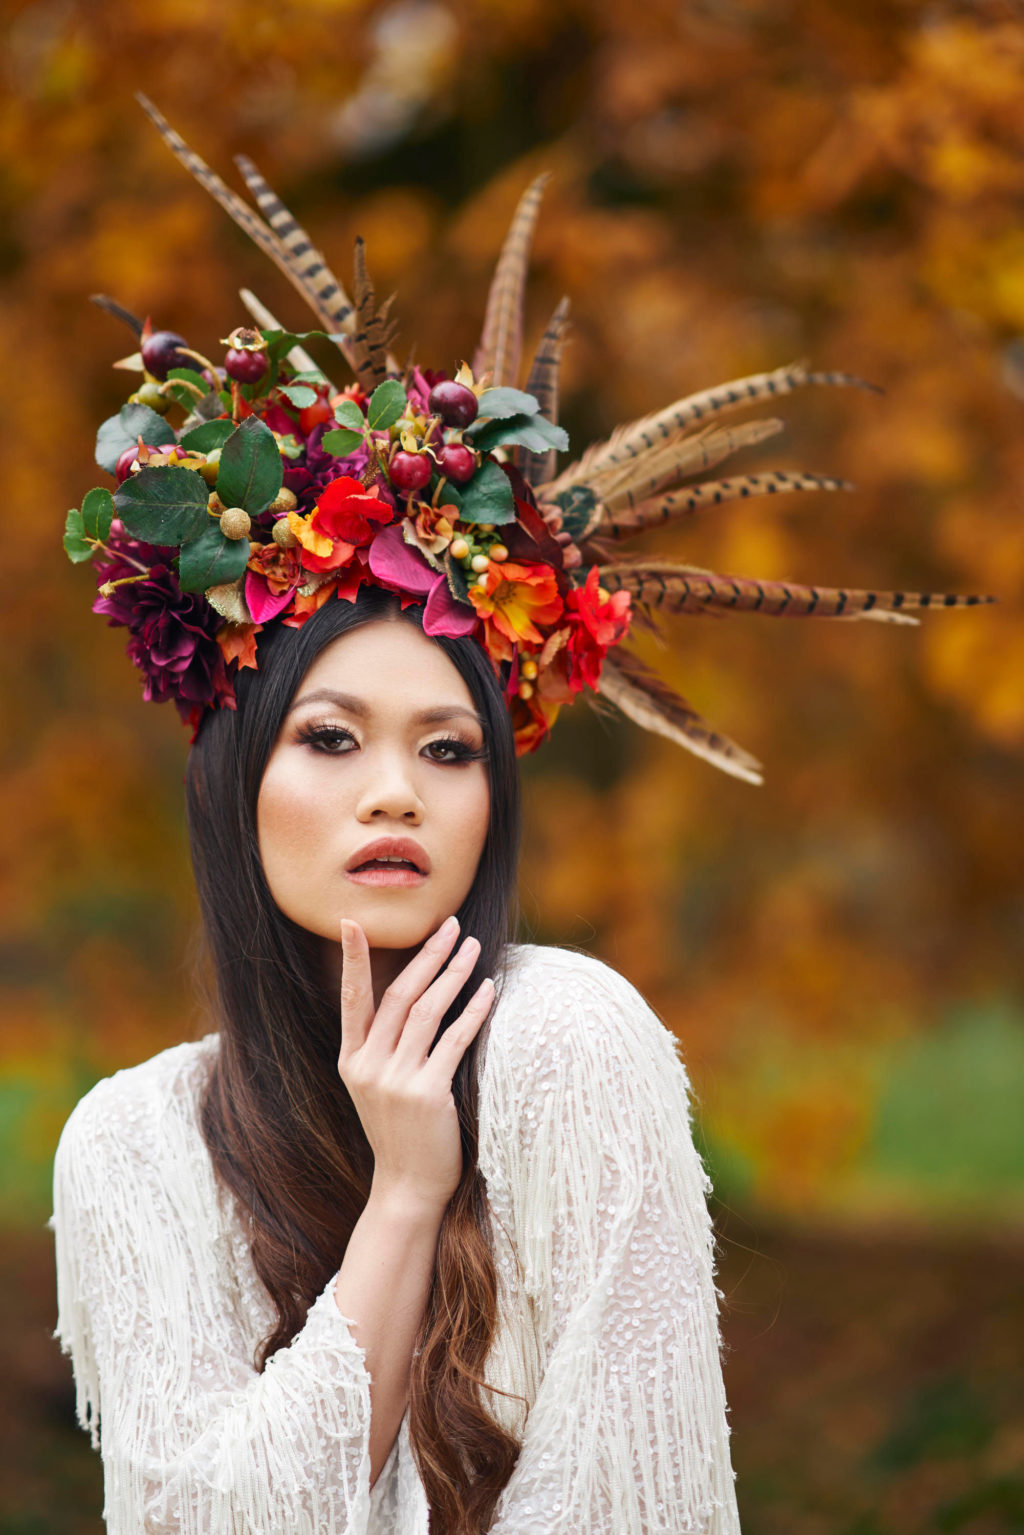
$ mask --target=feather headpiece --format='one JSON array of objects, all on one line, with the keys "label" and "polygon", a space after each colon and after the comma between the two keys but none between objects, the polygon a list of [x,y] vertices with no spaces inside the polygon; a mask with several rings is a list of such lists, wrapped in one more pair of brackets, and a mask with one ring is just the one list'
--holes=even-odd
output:
[{"label": "feather headpiece", "polygon": [[[247,156],[236,160],[257,209],[238,196],[189,148],[146,97],[138,99],[175,155],[287,276],[313,309],[319,328],[299,335],[284,328],[247,288],[240,291],[251,321],[222,340],[227,352],[218,366],[175,333],[154,330],[102,294],[94,300],[135,329],[140,350],[114,366],[142,371],[143,382],[98,433],[96,458],[116,487],[92,489],[67,518],[63,547],[74,562],[96,558],[100,585],[93,609],[130,630],[129,655],[144,675],[146,700],[172,700],[195,733],[207,709],[235,708],[234,678],[242,667],[258,668],[259,635],[270,623],[299,627],[329,599],[353,600],[362,584],[377,584],[422,605],[427,635],[472,636],[487,650],[512,715],[517,753],[535,750],[547,737],[561,707],[584,691],[740,779],[760,783],[759,762],[709,724],[625,643],[635,624],[660,634],[661,615],[749,613],[917,624],[910,610],[992,603],[994,596],[843,590],[713,572],[672,559],[619,552],[630,537],[743,497],[850,488],[845,481],[812,474],[770,472],[711,478],[725,459],[781,430],[778,419],[726,423],[737,409],[812,385],[874,387],[846,373],[812,371],[802,362],[691,394],[612,433],[560,470],[569,439],[558,423],[558,378],[569,300],[559,302],[520,388],[524,295],[531,239],[547,175],[538,176],[520,198],[492,280],[479,346],[453,376],[395,361],[390,298],[379,304],[361,238],[356,242],[351,296]],[[314,336],[333,344],[355,378],[338,389],[303,347]]]}]

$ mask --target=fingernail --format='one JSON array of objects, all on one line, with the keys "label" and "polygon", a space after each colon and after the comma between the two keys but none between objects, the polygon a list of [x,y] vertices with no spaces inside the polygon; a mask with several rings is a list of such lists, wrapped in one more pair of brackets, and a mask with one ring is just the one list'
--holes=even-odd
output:
[{"label": "fingernail", "polygon": [[441,930],[446,933],[450,932],[459,925],[457,917],[453,914],[447,918]]}]

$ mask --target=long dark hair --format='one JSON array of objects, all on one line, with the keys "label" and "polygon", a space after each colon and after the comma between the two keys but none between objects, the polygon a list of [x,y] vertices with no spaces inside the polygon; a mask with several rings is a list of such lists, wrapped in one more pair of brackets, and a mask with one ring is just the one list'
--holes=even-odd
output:
[{"label": "long dark hair", "polygon": [[[206,998],[220,1032],[220,1046],[201,1105],[201,1128],[218,1176],[251,1215],[253,1263],[277,1310],[277,1322],[253,1361],[258,1370],[299,1331],[309,1307],[339,1266],[370,1192],[372,1152],[337,1066],[340,1032],[339,1001],[323,980],[320,940],[284,916],[271,896],[259,855],[256,812],[262,775],[290,704],[312,661],[332,640],[375,618],[422,624],[422,605],[400,607],[398,597],[378,587],[363,586],[354,603],[332,596],[300,629],[270,625],[258,639],[259,669],[243,668],[236,677],[237,709],[208,712],[194,740],[185,777],[190,846],[200,902]],[[482,1369],[496,1329],[497,1280],[488,1224],[485,1185],[477,1165],[478,1113],[475,1064],[486,1023],[460,1061],[452,1086],[461,1128],[464,1172],[441,1225],[434,1275],[412,1365],[409,1430],[436,1535],[475,1535],[487,1529],[499,1494],[513,1471],[521,1445],[489,1414],[481,1399]],[[462,676],[485,723],[490,789],[490,824],[473,885],[458,913],[462,932],[475,934],[481,946],[476,965],[441,1024],[453,1022],[485,975],[494,975],[499,996],[519,916],[516,883],[521,817],[519,777],[510,718],[493,665],[477,640],[432,636]]]}]

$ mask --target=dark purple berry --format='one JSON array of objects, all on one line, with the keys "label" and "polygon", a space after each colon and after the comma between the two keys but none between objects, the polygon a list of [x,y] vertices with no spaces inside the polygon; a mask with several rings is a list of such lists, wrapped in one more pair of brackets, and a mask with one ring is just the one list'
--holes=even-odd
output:
[{"label": "dark purple berry", "polygon": [[157,331],[141,343],[141,354],[143,363],[147,371],[160,381],[165,381],[171,368],[193,366],[193,360],[181,354],[177,348],[188,344],[183,336],[169,331]]},{"label": "dark purple berry", "polygon": [[393,485],[400,491],[413,491],[421,488],[429,481],[432,471],[431,459],[425,454],[399,451],[391,458],[388,468],[388,475]]},{"label": "dark purple berry", "polygon": [[256,384],[267,371],[269,363],[268,354],[264,351],[252,351],[232,348],[227,351],[224,361],[226,374],[235,381],[242,384]]},{"label": "dark purple berry", "polygon": [[428,396],[428,406],[431,412],[440,416],[447,426],[460,428],[466,428],[474,421],[478,413],[478,400],[473,390],[452,380],[444,380],[435,385]]},{"label": "dark purple berry", "polygon": [[436,456],[440,470],[445,477],[457,484],[465,483],[471,479],[477,468],[475,455],[467,446],[457,443],[446,443],[438,450]]}]

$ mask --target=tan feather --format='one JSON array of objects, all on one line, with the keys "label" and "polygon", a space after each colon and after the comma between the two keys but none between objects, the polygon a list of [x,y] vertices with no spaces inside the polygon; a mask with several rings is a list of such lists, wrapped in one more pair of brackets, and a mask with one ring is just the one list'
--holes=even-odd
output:
[{"label": "tan feather", "polygon": [[680,435],[662,447],[619,464],[609,466],[594,479],[587,482],[610,514],[635,505],[676,484],[685,477],[710,469],[742,448],[752,446],[784,431],[785,423],[776,417],[744,423],[736,427],[711,427],[695,435]]},{"label": "tan feather", "polygon": [[[526,391],[538,400],[541,414],[552,424],[558,424],[559,399],[559,366],[567,328],[570,299],[563,297],[557,306],[535,354],[526,385]],[[531,486],[551,478],[555,471],[557,456],[555,448],[543,453],[535,453],[518,446],[513,455],[515,463]]]},{"label": "tan feather", "polygon": [[374,288],[367,271],[365,257],[365,242],[358,236],[355,243],[354,276],[354,288],[357,322],[351,341],[354,368],[359,382],[368,393],[388,375],[388,344],[394,332],[394,321],[387,321],[386,314],[391,302],[390,298],[381,311],[377,309]]},{"label": "tan feather", "polygon": [[821,490],[851,490],[855,488],[850,481],[813,474],[770,471],[752,475],[706,482],[674,491],[616,514],[610,513],[604,503],[597,503],[602,514],[594,526],[599,535],[616,540],[622,540],[735,500],[760,497],[794,491]]},{"label": "tan feather", "polygon": [[577,462],[568,466],[546,490],[552,494],[593,478],[597,470],[644,453],[687,426],[767,398],[787,394],[798,388],[813,385],[847,386],[882,392],[877,386],[845,373],[835,372],[810,373],[804,360],[770,372],[741,378],[683,398],[663,409],[617,428],[608,439],[590,446]]},{"label": "tan feather", "polygon": [[[135,92],[136,97],[176,157],[233,219],[280,269],[301,294],[328,331],[337,331],[338,324],[331,284],[337,289],[338,302],[342,307],[348,302],[342,290],[323,263],[323,259],[310,245],[309,250],[316,259],[308,270],[317,272],[314,284],[306,272],[298,266],[295,254],[261,218],[192,150],[169,124],[152,102],[141,92]],[[348,341],[338,341],[337,345],[351,365]],[[307,238],[292,219],[292,225],[302,238]],[[275,199],[278,207],[284,207]]]},{"label": "tan feather", "polygon": [[757,612],[773,616],[814,617],[841,620],[865,619],[916,625],[919,621],[905,609],[966,607],[998,601],[995,596],[892,592],[816,587],[785,581],[759,580],[713,572],[691,565],[668,561],[653,562],[640,558],[634,562],[625,560],[597,567],[599,583],[610,591],[625,589],[637,600],[666,614],[700,612],[710,609]]},{"label": "tan feather", "polygon": [[539,206],[550,172],[542,172],[530,184],[520,198],[500,253],[490,288],[481,340],[474,354],[472,369],[477,378],[490,371],[492,385],[515,385],[518,373],[522,341],[523,301],[530,247]]},{"label": "tan feather", "polygon": [[703,758],[730,775],[755,784],[763,783],[758,761],[729,738],[709,726],[685,699],[668,685],[638,657],[619,646],[609,651],[604,659],[597,687],[600,694],[641,727],[664,736]]}]

